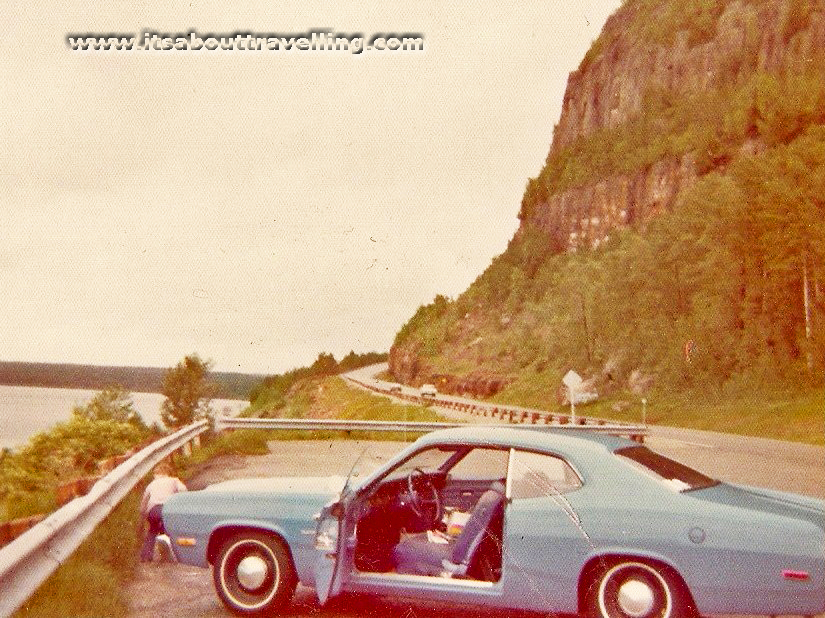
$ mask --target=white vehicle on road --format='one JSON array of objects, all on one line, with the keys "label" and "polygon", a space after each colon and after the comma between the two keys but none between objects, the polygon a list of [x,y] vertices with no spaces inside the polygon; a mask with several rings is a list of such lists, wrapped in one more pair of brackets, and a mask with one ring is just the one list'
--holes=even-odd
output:
[{"label": "white vehicle on road", "polygon": [[423,384],[420,389],[420,396],[423,397],[432,397],[432,398],[436,397],[438,393],[436,387],[431,384]]}]

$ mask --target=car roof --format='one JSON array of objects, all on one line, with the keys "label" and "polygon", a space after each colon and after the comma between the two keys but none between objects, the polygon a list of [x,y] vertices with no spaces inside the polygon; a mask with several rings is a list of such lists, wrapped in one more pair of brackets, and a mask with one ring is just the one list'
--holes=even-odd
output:
[{"label": "car roof", "polygon": [[616,436],[579,429],[538,426],[517,427],[505,425],[468,425],[462,427],[433,431],[418,439],[416,446],[435,444],[467,444],[509,448],[514,447],[530,450],[564,452],[611,452],[627,446],[639,446],[636,442]]}]

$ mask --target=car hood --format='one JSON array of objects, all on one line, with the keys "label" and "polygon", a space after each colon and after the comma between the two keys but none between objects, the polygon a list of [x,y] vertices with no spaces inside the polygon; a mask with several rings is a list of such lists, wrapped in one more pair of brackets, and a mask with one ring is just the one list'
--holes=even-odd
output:
[{"label": "car hood", "polygon": [[226,481],[210,485],[203,490],[207,492],[231,492],[235,494],[288,494],[292,495],[299,494],[320,494],[333,496],[339,494],[344,486],[347,477],[341,476],[329,476],[325,477],[280,477],[241,479]]},{"label": "car hood", "polygon": [[726,483],[719,483],[710,487],[689,492],[692,497],[719,504],[747,509],[775,515],[809,521],[825,531],[825,501],[806,496],[780,491]]}]

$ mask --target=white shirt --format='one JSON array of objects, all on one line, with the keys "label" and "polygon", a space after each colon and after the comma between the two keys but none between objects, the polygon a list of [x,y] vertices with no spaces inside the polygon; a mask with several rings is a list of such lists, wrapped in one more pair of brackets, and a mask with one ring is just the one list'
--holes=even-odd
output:
[{"label": "white shirt", "polygon": [[160,476],[155,478],[149,483],[144,492],[141,507],[141,513],[145,515],[154,506],[165,503],[173,494],[186,491],[186,487],[179,479],[169,476]]}]

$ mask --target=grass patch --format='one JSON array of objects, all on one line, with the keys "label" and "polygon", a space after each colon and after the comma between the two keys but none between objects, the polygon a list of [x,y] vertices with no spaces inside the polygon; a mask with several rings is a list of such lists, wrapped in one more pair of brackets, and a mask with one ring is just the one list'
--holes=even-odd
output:
[{"label": "grass patch", "polygon": [[[696,391],[679,394],[653,393],[646,396],[647,402],[646,419],[649,424],[689,428],[821,445],[825,444],[825,392],[820,388],[796,391],[786,390],[758,393],[723,394],[712,391],[704,392]],[[544,375],[536,375],[529,379],[521,378],[493,399],[498,402],[533,407],[557,413],[569,413],[569,406],[558,405],[554,387],[548,386],[560,384],[560,380]],[[635,423],[642,422],[641,396],[623,391],[589,404],[575,406],[578,415]]]},{"label": "grass patch", "polygon": [[184,482],[196,474],[199,466],[214,457],[231,455],[248,456],[269,454],[267,442],[272,439],[270,432],[252,429],[243,429],[241,430],[228,431],[218,434],[210,434],[202,435],[201,447],[193,450],[192,454],[187,457],[179,456],[174,458],[174,466],[178,475]]},{"label": "grass patch", "polygon": [[[279,407],[262,410],[266,417],[299,418],[332,418],[344,420],[375,420],[421,422],[438,422],[446,420],[427,406],[399,404],[387,397],[379,396],[348,386],[342,378],[334,376],[304,380]],[[282,440],[340,440],[344,439],[409,441],[418,437],[421,433],[411,432],[280,430],[243,429],[225,432],[205,438],[200,449],[195,450],[189,458],[177,458],[177,469],[183,479],[189,478],[199,465],[217,456],[234,455],[244,456],[263,455],[269,453],[268,442]]]},{"label": "grass patch", "polygon": [[202,443],[202,447],[193,452],[193,455],[189,458],[191,462],[196,464],[220,455],[261,455],[269,452],[266,445],[267,439],[263,431],[251,429],[242,429],[218,434],[210,437]]},{"label": "grass patch", "polygon": [[72,616],[78,618],[107,617],[116,618],[128,615],[128,603],[125,593],[125,583],[132,574],[137,563],[140,540],[137,531],[140,490],[133,490],[81,545],[64,564],[57,569],[14,616],[18,618],[32,618],[62,616]]},{"label": "grass patch", "polygon": [[[327,410],[336,418],[344,420],[368,420],[422,422],[440,422],[446,420],[427,406],[400,404],[385,396],[376,395],[366,391],[348,386],[343,379],[336,377],[324,380],[318,392],[315,409]],[[407,441],[412,440],[422,434],[407,432],[386,432],[358,431],[356,432],[333,432],[329,438],[347,438],[369,440],[388,440]],[[319,432],[314,432],[317,439]]]},{"label": "grass patch", "polygon": [[[397,403],[388,397],[376,395],[350,386],[340,377],[328,377],[320,380],[309,380],[302,385],[299,391],[294,394],[281,410],[290,412],[282,416],[288,418],[317,418],[347,420],[370,420],[424,422],[440,422],[446,420],[427,406]],[[308,431],[276,430],[267,432],[259,432],[269,440],[326,440],[347,439],[370,440],[391,440],[406,441],[414,439],[420,433],[402,432],[355,431]],[[276,417],[281,416],[276,409],[269,415]]]},{"label": "grass patch", "polygon": [[24,491],[18,491],[12,490],[0,508],[0,522],[7,521],[30,516],[50,513],[57,509],[56,495],[53,489],[46,490]]},{"label": "grass patch", "polygon": [[319,384],[318,392],[314,402],[315,409],[322,412],[325,416],[345,420],[374,420],[397,421],[436,422],[444,420],[441,416],[426,406],[399,404],[394,402],[391,398],[384,396],[377,396],[366,391],[349,387],[343,379],[336,377],[326,379]]},{"label": "grass patch", "polygon": [[[258,409],[256,413],[265,418],[287,418],[402,421],[419,422],[436,422],[446,420],[427,406],[397,403],[390,398],[351,387],[339,376],[302,380],[278,406]],[[351,437],[358,439],[407,439],[410,433],[400,431],[398,435],[381,432],[298,431],[285,431],[257,432],[268,440],[287,439],[291,440],[310,439],[346,439]]]},{"label": "grass patch", "polygon": [[820,388],[803,392],[781,392],[764,395],[742,396],[735,399],[716,400],[712,397],[692,396],[670,396],[649,398],[648,410],[649,418],[659,424],[754,436],[821,445],[825,444],[825,415],[822,410],[825,405],[825,394]]}]

